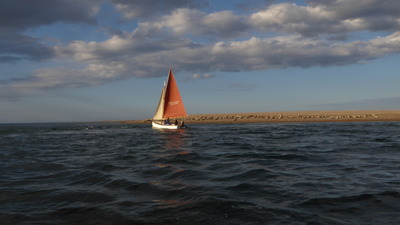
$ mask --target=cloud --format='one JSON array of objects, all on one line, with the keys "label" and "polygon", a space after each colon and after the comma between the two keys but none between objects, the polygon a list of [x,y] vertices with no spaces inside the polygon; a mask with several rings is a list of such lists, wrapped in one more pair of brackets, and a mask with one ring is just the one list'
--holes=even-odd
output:
[{"label": "cloud", "polygon": [[0,92],[0,97],[7,99],[16,100],[21,97],[27,95],[34,95],[39,93],[50,89],[65,88],[72,88],[92,86],[100,85],[106,78],[101,79],[100,77],[93,78],[93,73],[91,73],[87,70],[76,71],[72,70],[68,70],[64,68],[44,68],[36,71],[34,75],[28,76],[23,78],[4,80],[0,82],[1,91]]},{"label": "cloud", "polygon": [[89,23],[94,24],[96,19],[96,14],[99,8],[97,1],[83,0],[41,0],[33,1],[16,0],[12,1],[0,1],[0,63],[17,62],[21,60],[30,60],[39,61],[53,57],[52,48],[47,46],[39,39],[23,34],[26,30],[40,26],[53,24],[57,22],[72,23]]},{"label": "cloud", "polygon": [[[256,11],[248,15],[238,15],[231,11],[220,11],[208,13],[198,10],[207,6],[207,1],[181,0],[166,1],[162,0],[141,1],[109,0],[127,19],[140,18],[141,20],[133,35],[139,40],[134,44],[130,39],[127,43],[140,46],[155,51],[163,51],[164,47],[157,43],[156,48],[142,41],[147,38],[157,38],[163,41],[169,37],[180,41],[186,38],[191,39],[200,39],[206,37],[210,40],[231,39],[248,37],[260,32],[266,33],[271,32],[283,32],[292,35],[299,34],[305,37],[313,37],[328,34],[334,35],[329,40],[342,40],[350,32],[367,30],[372,31],[389,31],[400,30],[400,2],[391,0],[376,0],[360,1],[356,0],[340,1],[310,0],[305,7],[287,3],[277,4],[272,4],[273,1],[265,1],[266,9]],[[1,1],[0,6],[0,63],[17,62],[21,60],[30,60],[39,61],[52,58],[55,54],[52,47],[47,45],[39,38],[30,37],[22,32],[29,29],[58,22],[69,23],[85,23],[96,24],[96,17],[101,5],[105,1],[97,0],[47,0],[27,1],[18,0],[14,1]],[[105,47],[103,57],[112,52],[106,49],[105,43],[94,43],[97,57],[99,49],[95,46]],[[85,48],[87,52],[80,52],[82,57],[90,55],[90,48]],[[114,49],[115,54],[124,55],[124,48],[117,52],[118,47]],[[79,40],[71,44],[70,48],[79,44]],[[114,39],[110,39],[107,43],[112,44]],[[166,43],[170,44],[175,41],[167,40]],[[123,36],[125,32],[119,32],[119,36]],[[135,47],[135,51],[141,50]]]},{"label": "cloud", "polygon": [[204,29],[208,31],[204,33],[210,33],[220,37],[236,37],[241,35],[249,29],[249,25],[245,23],[243,17],[236,15],[230,11],[220,11],[222,12],[212,13],[204,17],[201,22],[208,28]]},{"label": "cloud", "polygon": [[323,11],[330,12],[334,17],[338,19],[353,18],[370,18],[380,16],[398,17],[400,8],[400,2],[393,0],[368,0],[364,1],[352,0],[345,0],[347,1],[339,0],[330,1],[322,0],[309,0],[308,3],[309,7],[313,8],[317,8]]},{"label": "cloud", "polygon": [[250,27],[246,22],[244,17],[236,15],[230,11],[224,11],[207,14],[196,9],[181,8],[173,11],[170,15],[166,15],[157,20],[139,23],[139,27],[136,31],[136,35],[148,36],[169,35],[180,36],[193,35],[228,38],[235,37],[243,35]]},{"label": "cloud", "polygon": [[270,5],[267,9],[253,13],[249,18],[249,22],[257,29],[264,31],[274,31],[292,33],[298,33],[304,36],[315,36],[325,34],[334,34],[359,31],[363,30],[376,31],[392,31],[399,30],[400,26],[400,2],[389,0],[376,0],[360,1],[356,0],[340,1],[311,0],[307,6],[300,6],[293,4],[286,3]]},{"label": "cloud", "polygon": [[376,58],[386,54],[399,53],[400,49],[400,31],[389,36],[377,38],[370,41],[358,41],[347,43],[334,43],[327,41],[302,37],[294,35],[292,36],[285,36],[263,39],[253,37],[247,41],[226,43],[222,42],[215,44],[212,49],[213,55],[220,59],[218,68],[225,71],[263,70],[272,68],[295,67],[327,66],[353,64]]},{"label": "cloud", "polygon": [[77,22],[94,23],[96,14],[99,8],[97,1],[83,0],[37,0],[33,1],[17,0],[11,1],[1,1],[0,6],[0,26],[2,29],[13,30],[25,30],[29,28],[44,25],[48,25],[57,22],[75,23]]},{"label": "cloud", "polygon": [[13,63],[17,62],[21,60],[28,60],[39,61],[50,58],[50,57],[54,56],[52,48],[42,44],[40,39],[30,37],[26,35],[15,33],[0,33],[0,63],[9,62],[13,62]]},{"label": "cloud", "polygon": [[212,38],[234,38],[241,37],[252,32],[280,32],[292,34],[299,34],[306,37],[311,37],[329,34],[329,35],[342,36],[348,33],[360,31],[388,31],[393,32],[400,29],[400,2],[388,0],[371,0],[360,2],[356,0],[342,1],[329,1],[315,0],[309,2],[309,5],[304,6],[288,3],[272,4],[265,9],[254,12],[249,15],[238,15],[231,11],[221,11],[208,14],[195,8],[178,8],[165,15],[161,16],[157,19],[153,19],[139,24],[138,32],[145,36],[152,36],[170,34],[181,36],[203,35]]},{"label": "cloud", "polygon": [[[220,42],[208,45],[200,45],[187,40],[173,39],[169,40],[143,41],[132,36],[120,37],[115,37],[103,42],[76,42],[64,47],[57,46],[55,51],[60,55],[73,57],[78,62],[88,64],[86,68],[79,70],[73,70],[61,68],[47,68],[36,71],[36,74],[25,79],[8,81],[8,85],[18,89],[43,89],[65,87],[73,88],[80,87],[95,86],[115,80],[128,79],[132,77],[153,77],[165,75],[165,68],[171,67],[180,72],[203,71],[250,71],[265,70],[273,68],[327,66],[361,63],[381,56],[400,52],[400,32],[384,37],[380,37],[367,41],[357,41],[346,43],[338,43],[301,37],[297,35],[276,37],[263,39],[254,37],[244,41],[230,42]],[[192,77],[196,79],[205,78],[212,78],[212,75],[204,75],[196,74]]]},{"label": "cloud", "polygon": [[183,77],[182,81],[184,82],[196,80],[202,80],[215,78],[215,75],[208,73],[202,74],[198,73],[194,73],[194,74],[187,76]]},{"label": "cloud", "polygon": [[211,74],[193,74],[192,78],[195,79],[207,79],[214,78],[215,76]]},{"label": "cloud", "polygon": [[166,14],[167,13],[178,8],[186,8],[190,9],[197,8],[202,8],[208,6],[208,1],[204,0],[171,0],[167,1],[163,0],[145,0],[147,1],[139,0],[132,0],[128,1],[124,0],[110,0],[115,6],[123,15],[126,19],[145,18],[153,17],[153,16]]},{"label": "cloud", "polygon": [[[343,1],[310,0],[306,6],[300,6],[293,4],[271,4],[272,0],[267,2],[268,7],[248,14],[239,14],[232,11],[220,11],[208,13],[199,9],[207,5],[205,1],[183,0],[164,1],[160,0],[138,1],[109,0],[125,18],[137,22],[137,26],[133,31],[113,32],[115,34],[104,41],[82,40],[75,40],[68,43],[52,46],[43,43],[43,39],[31,37],[24,33],[27,29],[59,22],[68,23],[88,23],[96,26],[96,17],[102,1],[82,0],[54,0],[20,1],[0,2],[0,62],[6,63],[30,60],[40,61],[52,58],[62,61],[72,61],[78,64],[77,68],[48,67],[37,70],[25,78],[0,81],[2,92],[1,96],[6,96],[5,89],[10,93],[22,93],[59,88],[73,88],[95,86],[109,82],[137,77],[143,78],[165,76],[165,68],[173,67],[174,71],[195,74],[194,79],[212,78],[204,75],[217,71],[231,72],[268,70],[272,68],[328,66],[361,63],[390,54],[400,54],[400,33],[392,30],[399,30],[400,18],[400,2],[387,0]],[[368,40],[348,39],[356,31],[386,31],[390,35],[379,37],[370,32]]]},{"label": "cloud", "polygon": [[15,101],[25,96],[31,96],[38,95],[49,90],[54,90],[62,88],[77,88],[97,86],[119,79],[121,72],[117,70],[120,69],[118,65],[111,64],[111,65],[98,65],[91,65],[84,69],[80,70],[61,68],[45,68],[34,71],[34,74],[23,78],[16,78],[5,80],[0,80],[0,98],[10,101]]}]

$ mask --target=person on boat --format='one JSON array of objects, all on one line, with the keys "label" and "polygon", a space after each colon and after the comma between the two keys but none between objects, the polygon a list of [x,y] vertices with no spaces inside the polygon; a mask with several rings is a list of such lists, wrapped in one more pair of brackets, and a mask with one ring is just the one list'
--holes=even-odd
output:
[{"label": "person on boat", "polygon": [[181,128],[187,127],[186,126],[183,120],[181,122],[181,126],[180,124]]},{"label": "person on boat", "polygon": [[178,125],[178,120],[175,119],[175,123],[173,124]]},{"label": "person on boat", "polygon": [[169,125],[170,123],[170,121],[168,117],[164,122],[165,124]]}]

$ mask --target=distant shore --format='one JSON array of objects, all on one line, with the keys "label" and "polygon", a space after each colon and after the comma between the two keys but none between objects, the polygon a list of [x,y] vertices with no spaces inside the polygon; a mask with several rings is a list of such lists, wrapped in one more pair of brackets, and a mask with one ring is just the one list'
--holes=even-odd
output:
[{"label": "distant shore", "polygon": [[[352,122],[375,121],[400,121],[400,110],[348,110],[344,111],[302,111],[280,112],[266,112],[244,113],[207,114],[200,114],[190,115],[184,119],[187,124],[212,123],[279,123],[302,122]],[[136,124],[151,123],[151,119],[144,120],[112,121],[121,123]]]}]

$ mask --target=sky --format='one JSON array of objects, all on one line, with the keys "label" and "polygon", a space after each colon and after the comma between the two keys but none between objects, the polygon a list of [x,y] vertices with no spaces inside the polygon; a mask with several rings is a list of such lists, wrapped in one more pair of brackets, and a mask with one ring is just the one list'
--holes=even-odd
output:
[{"label": "sky", "polygon": [[396,0],[199,0],[145,0],[15,0],[0,2],[0,123],[65,122],[148,119],[154,115],[163,83],[170,67],[173,70],[188,114],[259,112],[322,110],[400,109],[400,1]]}]

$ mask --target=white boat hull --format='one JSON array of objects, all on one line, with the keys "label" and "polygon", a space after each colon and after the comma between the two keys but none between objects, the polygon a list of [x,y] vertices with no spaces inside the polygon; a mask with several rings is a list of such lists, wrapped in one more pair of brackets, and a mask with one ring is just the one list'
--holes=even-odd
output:
[{"label": "white boat hull", "polygon": [[169,124],[165,124],[154,122],[152,122],[152,128],[159,129],[181,129],[181,126],[179,125]]}]

